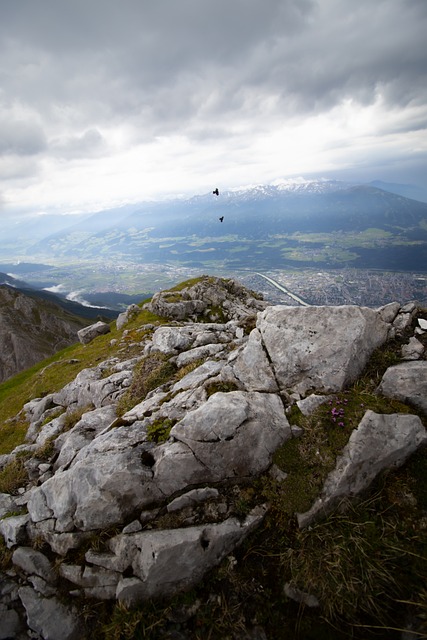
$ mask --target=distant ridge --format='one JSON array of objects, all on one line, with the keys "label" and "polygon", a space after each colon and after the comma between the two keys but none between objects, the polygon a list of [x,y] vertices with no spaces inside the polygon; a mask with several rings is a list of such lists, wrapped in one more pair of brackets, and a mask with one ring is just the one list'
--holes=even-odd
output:
[{"label": "distant ridge", "polygon": [[48,299],[43,299],[34,295],[28,295],[24,292],[7,284],[1,284],[0,292],[0,382],[5,380],[42,360],[67,346],[77,342],[77,331],[90,323],[85,319],[76,316]]},{"label": "distant ridge", "polygon": [[86,306],[74,301],[69,300],[46,290],[33,287],[27,283],[5,273],[0,272],[0,285],[7,285],[24,294],[37,299],[44,300],[53,304],[57,305],[69,313],[81,318],[110,320],[116,318],[119,312],[108,308],[98,308]]}]

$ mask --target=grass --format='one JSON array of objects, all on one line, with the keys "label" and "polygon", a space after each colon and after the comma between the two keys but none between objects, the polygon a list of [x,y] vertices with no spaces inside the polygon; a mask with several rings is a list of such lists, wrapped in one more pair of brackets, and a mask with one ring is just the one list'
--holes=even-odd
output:
[{"label": "grass", "polygon": [[24,465],[27,457],[19,456],[5,466],[0,472],[0,493],[5,493],[13,495],[16,494],[17,490],[28,482],[28,475]]},{"label": "grass", "polygon": [[199,276],[201,277],[196,277],[182,282],[169,289],[170,292],[179,292],[183,290],[184,289],[191,287],[205,279],[212,280],[209,276]]},{"label": "grass", "polygon": [[145,399],[149,392],[174,379],[177,369],[176,365],[169,360],[162,352],[154,352],[141,360],[134,368],[132,382],[129,388],[120,398],[117,404],[117,416],[123,415],[123,414]]}]

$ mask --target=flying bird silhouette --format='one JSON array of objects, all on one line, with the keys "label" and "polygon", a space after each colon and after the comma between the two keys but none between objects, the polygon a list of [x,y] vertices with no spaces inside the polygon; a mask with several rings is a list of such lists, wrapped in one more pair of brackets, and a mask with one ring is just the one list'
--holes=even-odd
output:
[{"label": "flying bird silhouette", "polygon": [[213,192],[214,195],[219,196],[219,191],[217,187]]},{"label": "flying bird silhouette", "polygon": [[224,218],[224,216],[221,216],[219,219],[220,222],[223,222]]}]

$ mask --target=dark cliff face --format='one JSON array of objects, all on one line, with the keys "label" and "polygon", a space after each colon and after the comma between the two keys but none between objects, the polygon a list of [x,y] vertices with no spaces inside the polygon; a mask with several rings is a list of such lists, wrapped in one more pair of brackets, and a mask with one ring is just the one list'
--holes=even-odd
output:
[{"label": "dark cliff face", "polygon": [[0,383],[65,347],[77,341],[77,331],[88,323],[84,320],[68,313],[55,304],[28,296],[7,286],[0,286]]}]

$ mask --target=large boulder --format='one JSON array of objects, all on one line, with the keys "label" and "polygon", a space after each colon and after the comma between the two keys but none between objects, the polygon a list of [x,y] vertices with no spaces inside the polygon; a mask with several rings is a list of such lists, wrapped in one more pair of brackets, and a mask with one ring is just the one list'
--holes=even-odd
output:
[{"label": "large boulder", "polygon": [[77,335],[79,339],[82,344],[88,344],[97,337],[105,334],[110,332],[111,330],[110,326],[104,322],[100,321],[77,331]]},{"label": "large boulder", "polygon": [[260,506],[242,522],[235,518],[230,518],[219,524],[204,525],[179,529],[156,531],[149,531],[127,535],[119,535],[110,541],[109,546],[122,570],[131,569],[134,576],[120,580],[117,589],[117,599],[127,604],[134,604],[141,600],[173,594],[180,590],[185,590],[198,583],[207,571],[218,564],[227,555],[260,523],[264,516],[266,510]]},{"label": "large boulder", "polygon": [[320,517],[326,515],[344,499],[356,496],[369,487],[372,482],[383,470],[399,466],[422,445],[427,444],[427,432],[418,416],[405,414],[377,414],[368,409],[357,429],[352,432],[349,440],[336,464],[335,470],[330,473],[325,482],[320,496],[308,512],[298,515],[298,522],[300,527],[305,527]]},{"label": "large boulder", "polygon": [[386,341],[391,325],[383,320],[380,312],[369,308],[352,306],[324,307],[295,307],[273,306],[258,315],[257,325],[281,390],[299,393],[303,395],[308,391],[338,392],[357,378],[365,366],[372,352]]}]

